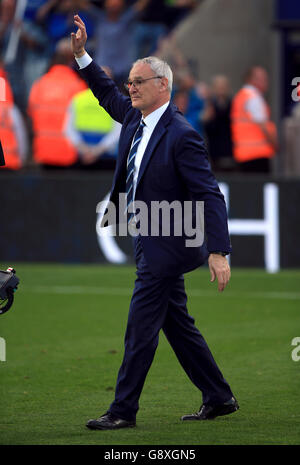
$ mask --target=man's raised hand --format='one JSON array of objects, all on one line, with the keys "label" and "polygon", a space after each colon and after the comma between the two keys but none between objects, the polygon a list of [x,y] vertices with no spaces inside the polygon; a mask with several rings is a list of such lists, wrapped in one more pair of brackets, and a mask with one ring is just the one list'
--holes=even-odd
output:
[{"label": "man's raised hand", "polygon": [[85,46],[87,39],[87,35],[85,25],[81,18],[77,15],[75,15],[74,18],[74,23],[78,28],[76,35],[73,31],[71,34],[71,45],[72,51],[77,59],[78,58],[79,58],[85,54]]}]

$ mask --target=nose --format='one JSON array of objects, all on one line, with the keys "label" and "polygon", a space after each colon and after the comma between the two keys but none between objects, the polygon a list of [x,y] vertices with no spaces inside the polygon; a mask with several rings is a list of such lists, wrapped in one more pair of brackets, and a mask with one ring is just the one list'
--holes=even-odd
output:
[{"label": "nose", "polygon": [[135,84],[132,83],[129,88],[129,94],[135,93],[136,91],[136,89]]}]

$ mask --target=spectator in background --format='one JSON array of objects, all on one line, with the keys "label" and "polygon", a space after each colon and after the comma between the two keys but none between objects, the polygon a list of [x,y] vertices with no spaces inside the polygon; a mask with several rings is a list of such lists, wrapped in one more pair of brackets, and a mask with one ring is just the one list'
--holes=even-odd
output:
[{"label": "spectator in background", "polygon": [[178,46],[175,34],[170,33],[162,38],[159,42],[158,47],[155,53],[155,56],[171,64],[170,65],[174,71],[174,77],[175,79],[179,71],[181,72],[188,71],[189,69],[187,62],[183,54]]},{"label": "spectator in background", "polygon": [[64,131],[64,124],[66,112],[74,95],[82,90],[86,89],[86,85],[76,72],[71,68],[74,58],[71,51],[69,39],[63,39],[57,43],[55,54],[52,63],[48,72],[33,84],[29,98],[28,112],[32,120],[33,131],[34,135],[33,142],[33,157],[36,163],[43,165],[45,167],[69,167],[76,166],[78,159],[77,151],[65,136]]},{"label": "spectator in background", "polygon": [[202,119],[204,126],[209,152],[213,170],[220,171],[233,170],[235,165],[232,152],[231,123],[230,119],[231,105],[231,96],[229,80],[226,76],[218,75],[213,78],[210,97],[207,99],[205,109],[202,115]]},{"label": "spectator in background", "polygon": [[184,20],[188,14],[192,12],[199,2],[198,0],[165,0],[161,2],[167,7],[166,16],[166,22],[170,30],[176,27],[178,23]]},{"label": "spectator in background", "polygon": [[87,29],[89,33],[89,37],[93,37],[94,33],[94,27],[93,12],[89,0],[45,0],[43,5],[39,9],[37,13],[37,20],[41,23],[45,25],[49,37],[52,44],[52,53],[58,41],[69,36],[74,29],[73,21],[74,15],[79,13],[85,20]]},{"label": "spectator in background", "polygon": [[[17,105],[25,111],[27,103],[27,99],[32,83],[40,76],[44,73],[48,65],[50,55],[49,51],[47,35],[44,29],[36,20],[36,14],[40,6],[47,0],[28,0],[26,6],[23,17],[20,23],[14,23],[14,17],[17,3],[16,0],[4,0],[1,9],[1,24],[6,24],[0,35],[2,35],[2,49],[7,71]],[[18,31],[20,33],[15,52],[10,49],[11,54],[7,55],[7,52]],[[22,80],[19,79],[22,75]]]},{"label": "spectator in background", "polygon": [[[115,167],[119,139],[121,128],[121,124],[114,121],[106,111],[101,107],[90,89],[85,89],[74,96],[68,109],[65,125],[65,130],[66,136],[75,147],[79,155],[81,165],[87,168],[103,168],[111,169]],[[112,74],[108,68],[105,69],[107,75],[112,78]]]},{"label": "spectator in background", "polygon": [[28,0],[23,22],[21,39],[24,52],[23,57],[23,74],[25,86],[24,94],[24,107],[26,107],[30,90],[34,82],[46,72],[51,58],[52,51],[46,29],[37,19],[37,14],[39,10],[46,2],[46,0]]},{"label": "spectator in background", "polygon": [[[179,88],[180,84],[178,81],[180,80],[182,76],[187,75],[197,76],[198,72],[197,67],[197,62],[192,60],[187,60],[186,56],[182,51],[177,41],[176,34],[171,32],[166,36],[162,37],[159,42],[159,46],[155,53],[155,56],[169,63],[173,70],[174,76],[174,82],[175,88]],[[203,98],[205,98],[205,87],[204,83],[197,82],[197,87],[198,91]],[[203,90],[204,94],[202,96]]]},{"label": "spectator in background", "polygon": [[202,115],[204,108],[205,102],[198,86],[194,78],[190,72],[184,71],[183,73],[177,74],[176,79],[177,85],[172,98],[174,103],[197,132],[203,136]]},{"label": "spectator in background", "polygon": [[155,55],[161,59],[168,62],[174,71],[174,91],[172,94],[172,100],[189,122],[199,134],[203,135],[203,127],[201,118],[204,107],[207,94],[205,83],[197,82],[194,76],[196,73],[191,71],[193,68],[187,60],[177,44],[176,36],[171,33],[169,35],[161,40]]},{"label": "spectator in background", "polygon": [[277,139],[276,128],[274,124],[270,119],[270,110],[263,96],[269,86],[268,75],[265,69],[259,66],[255,66],[250,68],[245,77],[245,84],[232,100],[231,121],[233,144],[233,152],[235,160],[242,171],[249,172],[264,172],[266,173],[270,171],[270,161],[275,155],[277,148]]},{"label": "spectator in background", "polygon": [[6,35],[12,23],[14,16],[15,8],[16,4],[16,0],[3,0],[0,4],[0,40],[1,48],[2,48],[5,41]]},{"label": "spectator in background", "polygon": [[1,101],[0,104],[0,138],[5,156],[5,166],[1,167],[0,169],[7,170],[18,170],[24,166],[28,153],[28,138],[23,118],[21,113],[18,108],[14,103],[14,99],[11,87],[7,79],[7,75],[1,62],[0,64]]},{"label": "spectator in background", "polygon": [[166,21],[166,17],[167,9],[162,0],[149,0],[149,2],[141,13],[138,19],[135,30],[136,55],[136,59],[141,57],[153,55],[158,48],[159,40],[167,34],[168,29],[165,23]]},{"label": "spectator in background", "polygon": [[130,7],[126,8],[125,0],[105,0],[103,11],[94,9],[94,14],[97,22],[95,34],[95,47],[94,58],[98,65],[111,68],[115,82],[120,86],[127,80],[128,74],[132,64],[136,57],[134,37],[133,31],[140,13],[143,11],[149,0],[139,0]]}]

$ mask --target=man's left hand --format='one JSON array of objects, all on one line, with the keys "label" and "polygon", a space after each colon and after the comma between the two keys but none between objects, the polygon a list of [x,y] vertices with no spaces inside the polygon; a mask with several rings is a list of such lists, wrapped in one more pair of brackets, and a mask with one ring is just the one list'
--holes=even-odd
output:
[{"label": "man's left hand", "polygon": [[214,282],[216,278],[218,282],[218,289],[221,293],[224,290],[229,281],[231,273],[229,265],[227,260],[224,256],[217,254],[209,254],[208,263],[211,275],[211,282]]}]

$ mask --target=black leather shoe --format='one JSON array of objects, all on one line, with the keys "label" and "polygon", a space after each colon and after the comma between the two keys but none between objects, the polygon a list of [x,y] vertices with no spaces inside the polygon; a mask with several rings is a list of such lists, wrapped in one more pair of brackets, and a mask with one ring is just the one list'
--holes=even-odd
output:
[{"label": "black leather shoe", "polygon": [[193,414],[182,416],[180,419],[184,421],[189,420],[210,420],[216,418],[217,416],[221,416],[233,413],[234,412],[239,409],[238,403],[233,396],[230,400],[222,404],[216,405],[207,405],[203,404],[200,408],[199,412]]},{"label": "black leather shoe", "polygon": [[131,427],[135,427],[137,422],[133,421],[129,421],[122,419],[119,418],[115,416],[109,412],[107,412],[99,418],[97,419],[92,419],[88,421],[86,425],[89,429],[104,430],[118,429],[122,428]]}]

